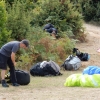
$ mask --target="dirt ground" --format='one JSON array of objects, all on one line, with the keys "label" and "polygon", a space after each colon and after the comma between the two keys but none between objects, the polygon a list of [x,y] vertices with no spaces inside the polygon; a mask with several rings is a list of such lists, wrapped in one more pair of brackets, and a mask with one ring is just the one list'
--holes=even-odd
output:
[{"label": "dirt ground", "polygon": [[95,65],[99,66],[100,64],[100,60],[99,62],[100,55],[97,51],[98,48],[100,48],[100,27],[95,26],[87,24],[84,24],[84,27],[86,27],[86,32],[88,41],[86,42],[88,43],[77,43],[76,47],[79,48],[80,51],[89,53],[90,55],[90,60],[87,62],[82,62],[82,67],[77,71],[60,71],[64,74],[62,76],[52,77],[31,77],[31,83],[26,86],[14,87],[10,85],[10,87],[8,88],[4,88],[0,86],[0,100],[100,100],[100,90],[99,88],[95,88],[79,87],[65,87],[64,84],[65,81],[68,76],[74,73],[82,73],[82,70],[86,67],[90,65]]}]

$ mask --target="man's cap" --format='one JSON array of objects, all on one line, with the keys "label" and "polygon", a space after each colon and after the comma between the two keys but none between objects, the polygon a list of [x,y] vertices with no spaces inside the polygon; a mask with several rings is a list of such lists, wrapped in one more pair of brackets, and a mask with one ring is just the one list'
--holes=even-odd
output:
[{"label": "man's cap", "polygon": [[26,45],[25,46],[29,48],[29,40],[25,39],[20,42]]}]

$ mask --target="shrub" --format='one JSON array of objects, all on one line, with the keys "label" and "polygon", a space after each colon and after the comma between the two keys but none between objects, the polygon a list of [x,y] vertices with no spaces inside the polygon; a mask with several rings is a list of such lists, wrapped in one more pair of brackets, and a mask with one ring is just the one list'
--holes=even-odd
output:
[{"label": "shrub", "polygon": [[28,10],[27,7],[27,3],[22,0],[15,0],[12,5],[13,6],[8,5],[7,9],[8,13],[7,28],[9,31],[10,29],[12,33],[11,34],[11,38],[15,39],[16,40],[22,40],[22,39],[27,37],[28,34],[32,32],[30,23],[31,21],[31,10]]},{"label": "shrub", "polygon": [[5,3],[4,1],[0,1],[0,47],[9,40],[10,31],[9,33],[8,30],[6,28],[7,14],[6,10]]},{"label": "shrub", "polygon": [[30,54],[33,59],[33,62],[37,62],[45,60],[50,60],[50,59],[57,62],[59,61],[60,62],[67,57],[65,56],[68,55],[72,53],[72,49],[75,45],[75,43],[68,38],[69,37],[59,39],[57,40],[53,40],[51,36],[49,36],[49,34],[45,32],[43,32],[43,30],[41,28],[37,27],[35,29],[35,26],[33,30],[35,31],[30,35],[29,39],[30,37],[31,46],[31,50]]},{"label": "shrub", "polygon": [[72,3],[71,4],[70,0],[65,1],[63,4],[57,0],[46,0],[44,3],[42,0],[40,5],[33,10],[35,14],[36,11],[37,8],[38,9],[40,10],[37,10],[38,12],[39,13],[34,15],[36,16],[34,18],[32,22],[33,26],[35,24],[41,26],[47,23],[47,19],[48,20],[53,24],[54,24],[55,27],[58,28],[59,32],[59,35],[61,35],[61,31],[65,32],[62,34],[66,33],[67,37],[68,35],[67,33],[71,34],[75,37],[80,34],[80,30],[83,30],[82,23],[83,25],[83,20],[82,20],[83,18],[81,14],[80,15],[79,11],[76,10],[76,6]]}]

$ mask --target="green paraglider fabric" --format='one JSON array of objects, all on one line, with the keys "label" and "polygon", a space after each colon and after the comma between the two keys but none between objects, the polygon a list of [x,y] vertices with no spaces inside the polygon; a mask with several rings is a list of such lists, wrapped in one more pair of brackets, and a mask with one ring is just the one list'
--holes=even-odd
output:
[{"label": "green paraglider fabric", "polygon": [[67,78],[65,84],[64,82],[64,86],[80,86],[80,78],[81,74],[73,74],[71,75]]},{"label": "green paraglider fabric", "polygon": [[72,87],[76,86],[87,87],[100,87],[100,74],[86,75],[88,74],[82,75],[84,74],[73,74],[69,76],[66,80],[64,84],[64,86]]}]

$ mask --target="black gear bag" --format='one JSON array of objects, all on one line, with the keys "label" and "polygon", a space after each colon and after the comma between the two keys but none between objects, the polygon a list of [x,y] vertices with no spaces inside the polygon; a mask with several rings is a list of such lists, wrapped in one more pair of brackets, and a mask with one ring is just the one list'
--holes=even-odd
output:
[{"label": "black gear bag", "polygon": [[[21,85],[28,85],[30,82],[30,74],[28,72],[21,70],[15,70],[16,75],[17,83]],[[6,76],[5,78],[7,81],[7,83],[11,83],[10,75],[10,71]]]}]

